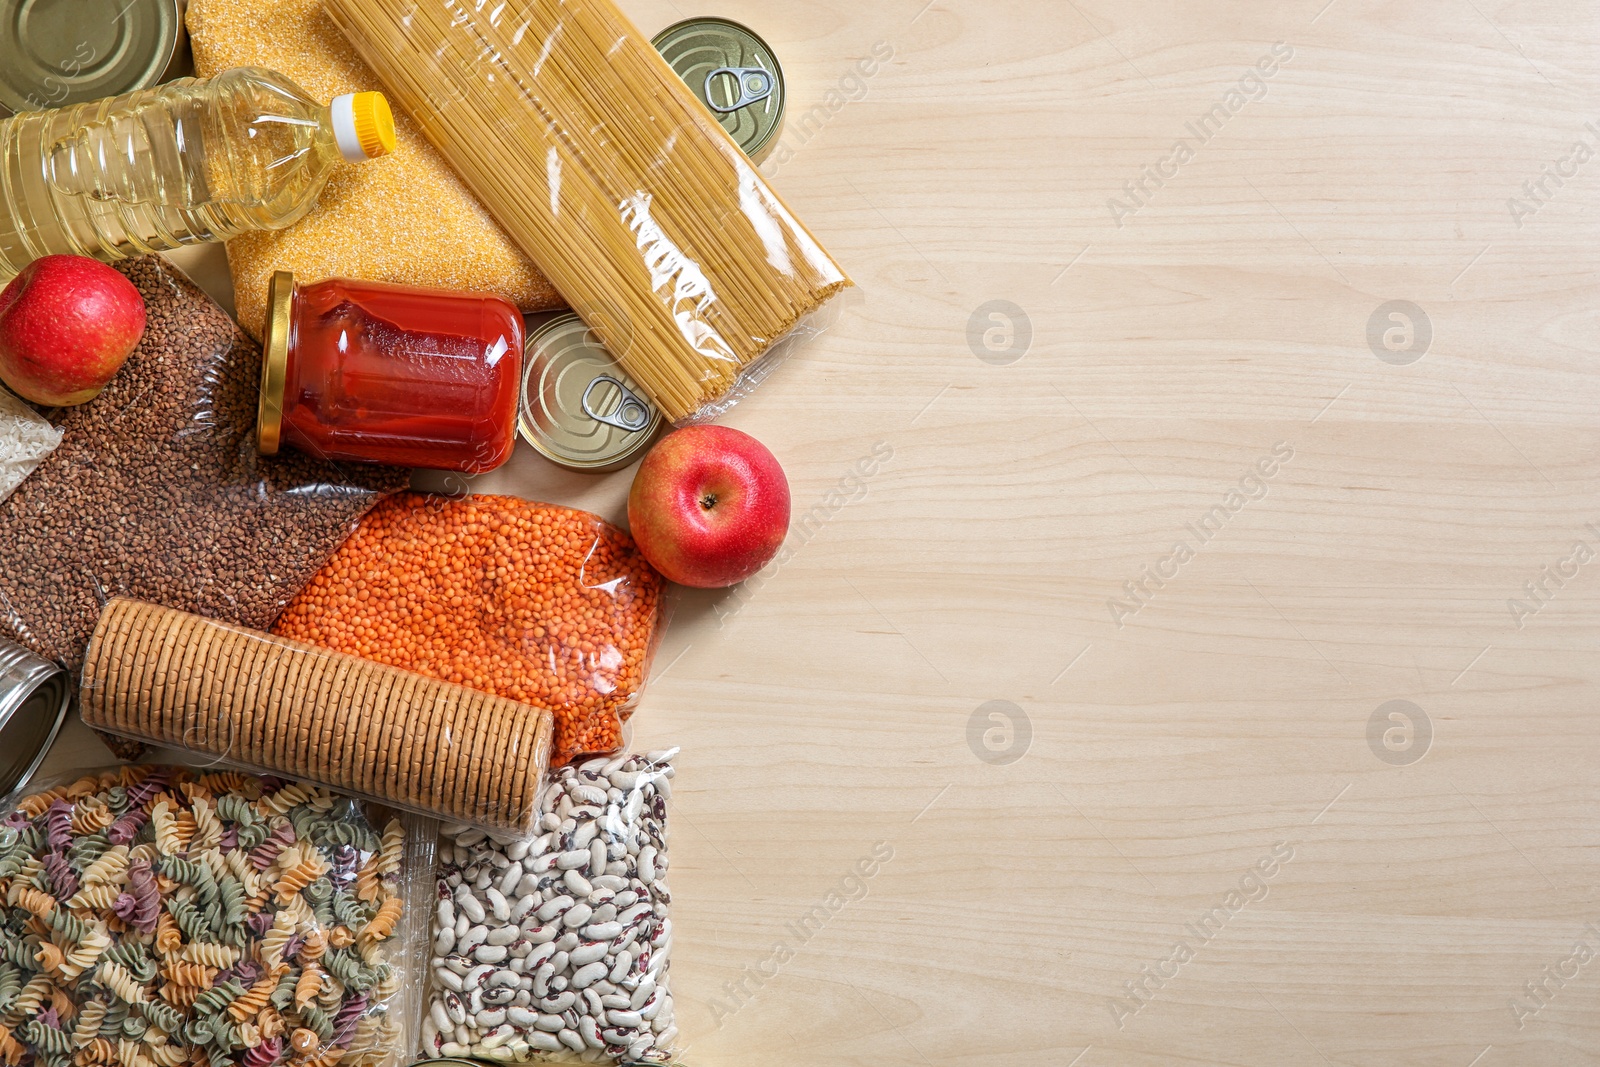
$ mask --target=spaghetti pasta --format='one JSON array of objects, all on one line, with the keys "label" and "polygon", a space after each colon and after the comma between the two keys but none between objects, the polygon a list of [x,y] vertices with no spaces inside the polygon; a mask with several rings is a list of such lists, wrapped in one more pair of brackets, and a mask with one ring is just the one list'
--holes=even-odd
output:
[{"label": "spaghetti pasta", "polygon": [[714,411],[734,390],[743,375],[810,312],[852,283],[613,0],[512,0],[485,6],[462,0],[329,0],[325,9],[397,101],[494,216],[669,417],[677,421]]}]

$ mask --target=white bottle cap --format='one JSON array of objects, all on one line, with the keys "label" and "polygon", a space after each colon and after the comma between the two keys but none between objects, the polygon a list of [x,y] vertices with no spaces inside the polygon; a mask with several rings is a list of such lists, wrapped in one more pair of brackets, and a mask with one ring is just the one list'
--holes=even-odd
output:
[{"label": "white bottle cap", "polygon": [[344,94],[335,97],[331,104],[331,118],[337,144],[344,160],[348,162],[362,162],[369,158],[363,147],[355,123],[353,104],[355,94]]}]

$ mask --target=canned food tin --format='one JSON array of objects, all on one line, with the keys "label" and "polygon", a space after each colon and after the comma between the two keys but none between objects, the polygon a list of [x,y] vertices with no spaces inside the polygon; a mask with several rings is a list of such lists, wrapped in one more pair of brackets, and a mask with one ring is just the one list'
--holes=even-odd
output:
[{"label": "canned food tin", "polygon": [[0,113],[48,109],[109,97],[156,84],[166,73],[177,50],[182,24],[179,0],[16,0],[0,4]]},{"label": "canned food tin", "polygon": [[533,332],[526,342],[518,428],[523,439],[552,461],[571,469],[598,473],[619,469],[635,459],[650,442],[663,419],[660,412],[576,313],[563,313]]},{"label": "canned food tin", "polygon": [[0,639],[0,795],[6,794],[26,783],[42,762],[63,723],[70,700],[71,688],[67,671],[12,642]]},{"label": "canned food tin", "polygon": [[786,94],[781,67],[769,46],[749,29],[729,20],[707,17],[689,19],[668,27],[654,38],[652,44],[753,161],[759,162],[775,143],[782,125]]}]

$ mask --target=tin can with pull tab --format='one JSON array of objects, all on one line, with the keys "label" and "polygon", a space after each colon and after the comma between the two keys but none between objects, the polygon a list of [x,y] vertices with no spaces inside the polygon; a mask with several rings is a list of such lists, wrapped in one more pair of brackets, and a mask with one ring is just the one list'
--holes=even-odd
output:
[{"label": "tin can with pull tab", "polygon": [[776,57],[767,43],[746,27],[725,19],[706,17],[686,20],[667,27],[651,42],[694,93],[753,161],[760,162],[776,143],[782,125],[785,102],[783,73]]},{"label": "tin can with pull tab", "polygon": [[639,457],[655,436],[663,416],[578,315],[564,312],[532,332],[526,342],[518,430],[525,440],[548,459],[570,469],[597,473],[620,469]]},{"label": "tin can with pull tab", "polygon": [[68,674],[63,668],[34,654],[22,646],[0,638],[0,795],[8,794],[26,784],[44,760],[65,719],[74,687]]},{"label": "tin can with pull tab", "polygon": [[175,72],[184,38],[184,5],[178,0],[0,0],[0,116],[56,108],[112,97],[155,85]]}]

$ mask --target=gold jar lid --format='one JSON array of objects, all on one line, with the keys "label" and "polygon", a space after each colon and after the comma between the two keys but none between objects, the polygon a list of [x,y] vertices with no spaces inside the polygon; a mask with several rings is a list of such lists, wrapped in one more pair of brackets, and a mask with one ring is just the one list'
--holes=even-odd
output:
[{"label": "gold jar lid", "polygon": [[265,456],[276,455],[281,444],[282,412],[286,382],[290,320],[295,281],[293,272],[277,270],[270,281],[267,319],[263,342],[262,368],[259,393],[257,429],[257,452]]}]

